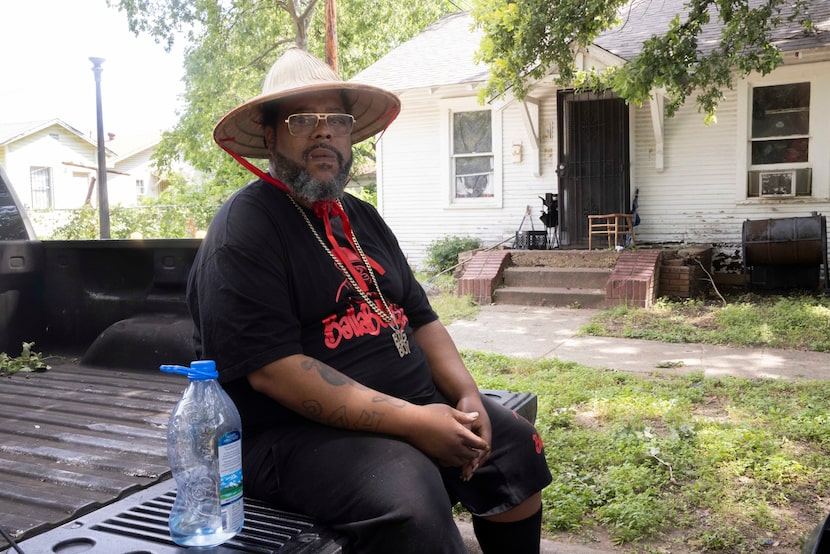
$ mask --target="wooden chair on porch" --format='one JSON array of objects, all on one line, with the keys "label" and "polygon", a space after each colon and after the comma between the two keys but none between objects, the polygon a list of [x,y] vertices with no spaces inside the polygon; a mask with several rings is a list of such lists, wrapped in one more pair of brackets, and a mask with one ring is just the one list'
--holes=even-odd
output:
[{"label": "wooden chair on porch", "polygon": [[[633,221],[633,214],[619,213],[612,213],[608,214],[588,214],[589,231],[588,248],[592,250],[593,239],[594,235],[604,235],[607,240],[607,247],[612,248],[618,245],[627,246],[635,246],[635,237]],[[626,239],[630,235],[630,242]]]}]

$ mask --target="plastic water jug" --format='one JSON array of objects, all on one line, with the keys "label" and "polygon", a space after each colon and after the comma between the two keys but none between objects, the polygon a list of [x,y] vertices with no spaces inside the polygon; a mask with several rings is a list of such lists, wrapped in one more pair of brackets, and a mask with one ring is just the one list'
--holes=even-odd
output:
[{"label": "plastic water jug", "polygon": [[162,365],[161,371],[186,375],[190,380],[181,398],[171,413],[167,433],[168,461],[177,486],[177,494],[169,519],[170,534],[175,543],[185,546],[216,546],[234,537],[243,528],[244,514],[242,483],[241,420],[235,405],[218,383],[218,374],[214,360],[193,361],[189,368],[175,365]]}]

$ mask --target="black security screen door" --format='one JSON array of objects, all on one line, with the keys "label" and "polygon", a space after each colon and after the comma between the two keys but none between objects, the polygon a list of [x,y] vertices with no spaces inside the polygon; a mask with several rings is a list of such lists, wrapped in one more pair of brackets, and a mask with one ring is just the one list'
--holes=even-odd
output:
[{"label": "black security screen door", "polygon": [[558,96],[558,166],[560,213],[561,217],[560,238],[563,246],[574,248],[587,246],[588,230],[587,215],[630,211],[629,138],[629,120],[628,107],[623,100],[610,93],[559,91]]}]

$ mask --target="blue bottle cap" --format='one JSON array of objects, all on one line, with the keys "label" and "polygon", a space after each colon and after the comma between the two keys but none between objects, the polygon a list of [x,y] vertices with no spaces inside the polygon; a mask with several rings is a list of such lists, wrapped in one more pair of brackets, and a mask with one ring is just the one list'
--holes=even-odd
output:
[{"label": "blue bottle cap", "polygon": [[186,375],[191,381],[216,379],[218,376],[215,361],[211,360],[199,360],[192,361],[189,368],[177,365],[164,365],[160,366],[161,371],[175,374]]}]

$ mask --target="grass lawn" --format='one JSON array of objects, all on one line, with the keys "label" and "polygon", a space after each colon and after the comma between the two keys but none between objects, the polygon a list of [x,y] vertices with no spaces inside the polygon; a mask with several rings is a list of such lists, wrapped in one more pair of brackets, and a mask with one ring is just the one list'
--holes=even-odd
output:
[{"label": "grass lawn", "polygon": [[[547,537],[622,552],[665,553],[720,552],[798,553],[805,537],[830,511],[830,381],[790,381],[725,377],[708,379],[701,374],[674,375],[669,371],[649,378],[552,360],[529,360],[469,351],[462,354],[481,387],[536,392],[539,398],[538,427],[543,436],[554,481],[544,492],[545,513],[544,530]],[[599,313],[585,331],[592,334],[661,340],[830,351],[830,299],[810,296],[742,296],[727,298],[727,303],[661,301],[653,309],[617,308]]]},{"label": "grass lawn", "polygon": [[659,300],[649,309],[621,306],[601,312],[584,331],[588,334],[676,342],[705,343],[738,346],[762,346],[777,348],[830,352],[830,297],[800,294],[786,296],[749,294],[725,296],[726,303],[693,299],[683,301]]}]

